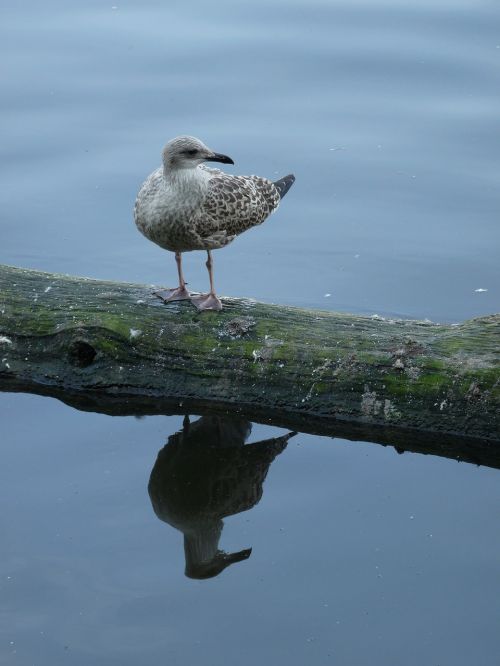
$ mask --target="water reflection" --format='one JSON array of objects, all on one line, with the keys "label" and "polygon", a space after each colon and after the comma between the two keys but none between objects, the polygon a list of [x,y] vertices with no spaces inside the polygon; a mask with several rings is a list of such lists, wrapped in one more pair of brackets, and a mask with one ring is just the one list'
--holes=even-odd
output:
[{"label": "water reflection", "polygon": [[222,518],[252,509],[260,500],[263,493],[263,484],[272,461],[286,448],[289,439],[294,433],[249,444],[245,444],[251,432],[251,423],[243,418],[208,415],[191,423],[189,417],[185,417],[182,430],[170,436],[166,445],[160,450],[149,480],[148,490],[156,516],[184,533],[185,575],[191,578],[202,579],[215,577],[231,564],[248,559],[251,553],[251,547],[230,554],[218,548],[224,524]]}]

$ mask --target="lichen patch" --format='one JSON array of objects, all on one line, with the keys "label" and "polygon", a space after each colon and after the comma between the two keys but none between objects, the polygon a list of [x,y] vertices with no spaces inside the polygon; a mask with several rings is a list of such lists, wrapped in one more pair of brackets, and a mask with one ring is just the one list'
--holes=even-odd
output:
[{"label": "lichen patch", "polygon": [[256,324],[255,320],[251,317],[244,317],[236,317],[226,322],[219,333],[219,337],[229,337],[233,339],[237,339],[247,335]]},{"label": "lichen patch", "polygon": [[372,417],[380,414],[382,407],[382,401],[377,398],[377,393],[374,391],[370,391],[366,384],[361,399],[361,412],[363,416],[368,417]]}]

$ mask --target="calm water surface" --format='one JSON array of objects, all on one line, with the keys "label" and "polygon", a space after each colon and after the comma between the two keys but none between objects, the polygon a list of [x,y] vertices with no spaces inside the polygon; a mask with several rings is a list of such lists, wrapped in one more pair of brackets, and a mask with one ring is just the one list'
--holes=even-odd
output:
[{"label": "calm water surface", "polygon": [[[141,180],[159,164],[162,143],[180,133],[194,134],[236,161],[233,172],[278,176],[293,171],[298,179],[276,216],[215,256],[216,283],[221,293],[295,305],[453,321],[498,311],[500,296],[499,228],[500,7],[496,1],[434,0],[221,2],[27,2],[3,2],[0,32],[2,97],[0,263],[113,279],[172,284],[176,270],[172,257],[139,236],[130,212]],[[285,442],[280,428],[191,417],[189,428],[180,417],[118,418],[79,412],[48,398],[0,393],[1,462],[0,663],[20,665],[241,664],[496,666],[500,661],[500,491],[498,471],[363,444],[299,434]],[[193,252],[184,262],[191,287],[201,289],[207,284],[202,254]],[[218,548],[224,551],[209,570],[199,562]]]}]

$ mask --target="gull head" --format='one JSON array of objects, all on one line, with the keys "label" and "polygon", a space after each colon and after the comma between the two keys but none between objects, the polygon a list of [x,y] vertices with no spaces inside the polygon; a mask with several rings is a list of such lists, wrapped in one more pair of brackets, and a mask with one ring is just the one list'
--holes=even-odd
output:
[{"label": "gull head", "polygon": [[215,152],[198,139],[191,136],[180,136],[169,141],[165,146],[163,150],[163,165],[165,170],[169,171],[183,169],[191,169],[196,167],[203,162],[208,161],[220,162],[227,164],[234,164],[233,160],[228,156]]}]

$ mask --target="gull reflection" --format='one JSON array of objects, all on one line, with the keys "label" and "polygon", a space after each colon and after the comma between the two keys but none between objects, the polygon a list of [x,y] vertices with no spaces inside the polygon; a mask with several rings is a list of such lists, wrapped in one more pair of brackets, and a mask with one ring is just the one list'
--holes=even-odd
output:
[{"label": "gull reflection", "polygon": [[248,510],[258,503],[262,497],[264,480],[273,461],[285,448],[289,439],[294,433],[249,444],[244,444],[251,433],[251,424],[244,419],[225,416],[203,416],[193,423],[186,417],[181,431],[170,436],[166,445],[160,451],[150,476],[148,490],[156,516],[184,533],[185,573],[189,578],[204,579],[216,576],[231,564],[247,559],[251,553],[251,548],[229,553],[219,549],[219,542],[223,528],[223,518]]}]

